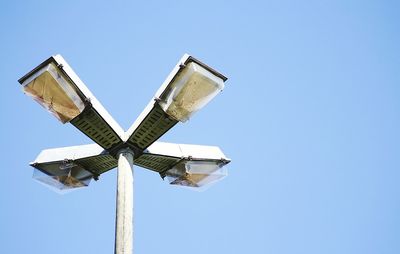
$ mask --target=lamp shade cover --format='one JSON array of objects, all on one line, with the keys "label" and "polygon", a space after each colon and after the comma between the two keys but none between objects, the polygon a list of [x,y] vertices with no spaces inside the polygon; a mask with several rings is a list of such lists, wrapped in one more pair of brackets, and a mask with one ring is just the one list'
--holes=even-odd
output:
[{"label": "lamp shade cover", "polygon": [[185,161],[179,163],[164,173],[169,182],[173,185],[196,188],[201,188],[207,185],[212,184],[222,179],[227,176],[227,172],[226,168],[223,168],[224,164],[218,161],[197,161],[191,160]]},{"label": "lamp shade cover", "polygon": [[81,167],[72,162],[65,161],[56,162],[43,164],[39,167],[35,168],[33,175],[34,179],[50,188],[55,191],[61,193],[75,189],[88,186],[93,178],[93,174]]},{"label": "lamp shade cover", "polygon": [[22,83],[24,93],[31,97],[63,123],[69,122],[70,121],[81,113],[85,107],[84,103],[69,80],[65,77],[54,63],[50,63],[43,67]]},{"label": "lamp shade cover", "polygon": [[194,62],[190,62],[177,74],[160,98],[160,104],[163,109],[168,115],[176,120],[183,122],[187,121],[193,114],[202,108],[214,98],[224,87],[224,83],[223,79],[215,75],[200,65]]}]

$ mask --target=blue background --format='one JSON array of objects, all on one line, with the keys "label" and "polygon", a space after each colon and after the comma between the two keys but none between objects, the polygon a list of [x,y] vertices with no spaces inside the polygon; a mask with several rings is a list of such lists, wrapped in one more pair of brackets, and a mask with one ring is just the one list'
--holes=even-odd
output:
[{"label": "blue background", "polygon": [[28,165],[42,149],[92,143],[70,124],[62,125],[22,92],[16,80],[52,54],[61,53],[81,78],[124,129],[128,129],[183,54],[190,53],[229,77],[225,91],[186,124],[180,124],[160,139],[164,141],[220,146],[231,160],[229,177],[202,193],[171,187],[155,173],[139,168],[135,169],[135,253],[303,253],[307,254],[318,253],[400,253],[400,189],[399,185],[400,147],[400,73],[400,21],[398,1],[124,1],[4,1],[0,3],[1,46],[0,51],[1,114],[0,225],[1,253],[113,253],[116,170],[106,173],[88,188],[60,196],[32,180],[32,170]]}]

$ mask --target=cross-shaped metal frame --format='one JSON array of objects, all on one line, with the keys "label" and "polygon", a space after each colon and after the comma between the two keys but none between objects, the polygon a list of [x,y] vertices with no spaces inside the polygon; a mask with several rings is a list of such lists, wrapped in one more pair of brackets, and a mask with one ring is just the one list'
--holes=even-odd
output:
[{"label": "cross-shaped metal frame", "polygon": [[[213,162],[222,166],[230,162],[218,147],[210,146],[187,145],[157,142],[161,136],[179,122],[164,111],[161,103],[167,91],[171,90],[171,85],[177,77],[179,77],[188,64],[194,63],[225,82],[228,78],[191,56],[185,54],[177,64],[144,110],[129,129],[125,132],[90,91],[60,54],[49,58],[20,79],[19,82],[25,87],[46,71],[57,77],[72,88],[71,93],[83,104],[71,119],[56,117],[63,122],[69,122],[91,139],[97,144],[90,145],[67,147],[43,150],[31,165],[46,175],[53,175],[55,171],[67,168],[76,171],[75,176],[79,182],[69,182],[59,177],[54,180],[62,183],[59,188],[73,188],[87,185],[92,176],[96,181],[99,176],[113,168],[117,167],[119,150],[130,149],[134,153],[133,164],[158,172],[163,179],[168,171],[177,165],[186,161]],[[47,106],[48,111],[52,111],[51,106]]]}]

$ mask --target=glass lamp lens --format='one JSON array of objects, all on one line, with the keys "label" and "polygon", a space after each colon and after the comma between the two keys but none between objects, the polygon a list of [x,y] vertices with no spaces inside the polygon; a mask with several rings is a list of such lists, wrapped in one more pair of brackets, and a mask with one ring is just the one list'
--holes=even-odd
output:
[{"label": "glass lamp lens", "polygon": [[222,179],[227,176],[227,171],[219,162],[213,161],[186,161],[176,165],[176,166],[166,172],[166,176],[170,183],[170,184],[188,187],[201,187],[212,184]]},{"label": "glass lamp lens", "polygon": [[51,63],[40,70],[22,84],[24,92],[31,97],[63,123],[68,122],[80,114],[83,110],[85,106],[82,100],[78,95],[71,83],[65,79],[55,66]]},{"label": "glass lamp lens", "polygon": [[63,162],[55,162],[43,165],[42,165],[40,169],[34,169],[33,178],[53,190],[60,193],[70,190],[83,187],[87,187],[93,177],[91,173],[81,167],[76,165],[72,163],[67,164]]},{"label": "glass lamp lens", "polygon": [[177,120],[183,122],[187,121],[193,114],[202,108],[218,94],[224,87],[224,81],[212,73],[196,63],[190,62],[175,78],[161,98],[160,104],[163,109],[168,115]]}]

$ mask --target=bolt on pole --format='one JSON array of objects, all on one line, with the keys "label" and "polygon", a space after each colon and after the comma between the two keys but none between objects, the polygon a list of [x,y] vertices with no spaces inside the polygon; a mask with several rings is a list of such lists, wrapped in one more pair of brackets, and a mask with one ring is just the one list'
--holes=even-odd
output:
[{"label": "bolt on pole", "polygon": [[117,198],[116,205],[116,216],[115,239],[115,254],[132,254],[133,248],[133,183],[133,162],[134,156],[133,152],[129,149],[122,149],[118,154]]}]

